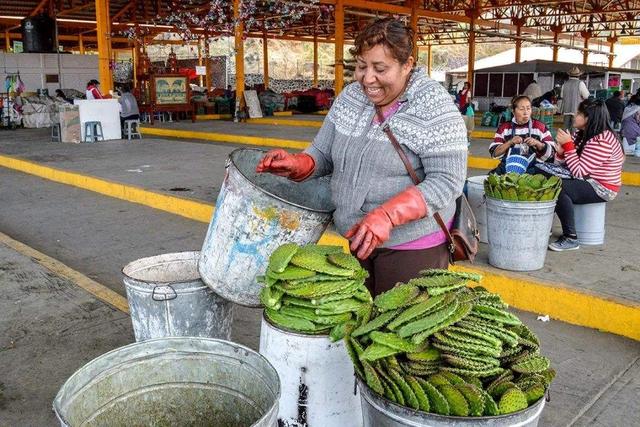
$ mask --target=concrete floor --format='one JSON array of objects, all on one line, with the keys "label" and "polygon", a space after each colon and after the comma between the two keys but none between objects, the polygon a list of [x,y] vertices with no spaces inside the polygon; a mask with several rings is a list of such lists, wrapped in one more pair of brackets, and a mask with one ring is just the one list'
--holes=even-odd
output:
[{"label": "concrete floor", "polygon": [[[0,244],[0,283],[5,295],[0,302],[0,426],[55,426],[50,404],[61,384],[78,368],[96,356],[134,340],[127,316],[96,300],[67,280],[57,277],[30,259]],[[201,248],[207,225],[146,207],[117,200],[6,169],[0,167],[0,231],[62,262],[123,295],[120,269],[129,262],[146,256]],[[535,321],[535,315],[518,313],[541,338],[544,353],[550,357],[559,373],[551,393],[551,401],[542,418],[540,426],[625,426],[640,425],[637,396],[640,391],[640,343],[616,336],[553,321],[546,323]],[[0,154],[9,154],[47,165],[180,196],[213,203],[223,178],[224,161],[234,146],[228,145],[148,139],[132,143],[110,142],[95,144],[49,144],[47,129],[0,132]],[[620,198],[608,208],[607,243],[604,248],[593,248],[567,254],[548,253],[545,269],[530,276],[562,281],[578,289],[591,289],[602,295],[640,302],[640,257],[635,249],[639,226],[635,225],[634,208],[640,198],[640,187],[624,187]],[[233,340],[257,349],[260,311],[240,308],[235,312]]]}]

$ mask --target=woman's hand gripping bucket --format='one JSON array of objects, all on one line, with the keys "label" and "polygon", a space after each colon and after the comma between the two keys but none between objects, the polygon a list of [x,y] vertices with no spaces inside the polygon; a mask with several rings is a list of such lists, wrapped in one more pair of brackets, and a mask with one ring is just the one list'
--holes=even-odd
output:
[{"label": "woman's hand gripping bucket", "polygon": [[517,148],[512,155],[512,148],[508,151],[505,166],[506,174],[511,172],[519,174],[525,174],[530,164],[535,158],[535,153],[530,155],[528,158],[518,153],[521,151]]}]

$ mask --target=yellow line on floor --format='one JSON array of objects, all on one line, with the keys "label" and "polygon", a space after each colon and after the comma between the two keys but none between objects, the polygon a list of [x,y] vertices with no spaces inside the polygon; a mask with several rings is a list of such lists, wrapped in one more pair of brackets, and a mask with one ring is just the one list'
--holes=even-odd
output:
[{"label": "yellow line on floor", "polygon": [[203,114],[201,115],[196,115],[196,120],[217,120],[230,119],[232,118],[231,114]]},{"label": "yellow line on floor", "polygon": [[[586,292],[573,290],[566,286],[535,281],[530,278],[483,267],[458,266],[462,269],[477,272],[485,276],[485,287],[502,295],[508,303],[517,308],[542,314],[548,314],[555,319],[574,324],[598,329],[635,339],[640,341],[640,305],[603,298]],[[57,182],[74,186],[101,194],[144,205],[205,223],[210,222],[214,207],[204,203],[161,194],[135,187],[40,165],[7,156],[0,156],[0,165]],[[334,244],[346,247],[346,240],[334,234],[325,233],[320,241],[324,244]],[[91,284],[87,282],[87,287],[91,289]]]},{"label": "yellow line on floor", "polygon": [[321,121],[309,120],[282,119],[269,118],[256,118],[252,119],[248,119],[246,122],[256,124],[278,125],[285,126],[291,126],[306,127],[319,128],[323,125]]},{"label": "yellow line on floor", "polygon": [[285,148],[302,149],[306,148],[310,143],[305,141],[281,139],[239,135],[181,130],[141,126],[141,133],[146,135],[165,136],[186,139],[196,139],[217,142],[222,142],[238,144]]},{"label": "yellow line on floor", "polygon": [[274,111],[273,114],[275,116],[293,116],[293,111]]},{"label": "yellow line on floor", "polygon": [[496,136],[494,131],[486,131],[480,130],[478,131],[473,131],[471,132],[471,136],[472,138],[483,139],[492,139]]},{"label": "yellow line on floor", "polygon": [[192,200],[176,197],[155,192],[131,185],[124,184],[77,173],[40,165],[36,163],[0,154],[0,166],[26,173],[60,183],[69,185],[119,199],[148,206],[192,219],[208,222],[213,212],[212,207]]},{"label": "yellow line on floor", "polygon": [[0,233],[0,242],[8,247],[13,249],[21,254],[30,258],[45,268],[57,275],[72,282],[102,301],[125,313],[129,313],[127,299],[103,285],[87,277],[81,273],[67,266],[59,261],[44,254],[20,242],[13,239],[6,234]]}]

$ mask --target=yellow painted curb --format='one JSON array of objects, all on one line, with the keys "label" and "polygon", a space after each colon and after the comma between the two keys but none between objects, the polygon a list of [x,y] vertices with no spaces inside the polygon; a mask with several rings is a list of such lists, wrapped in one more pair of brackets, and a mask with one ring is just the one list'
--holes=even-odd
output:
[{"label": "yellow painted curb", "polygon": [[249,123],[274,125],[291,126],[306,127],[319,128],[322,126],[322,122],[318,121],[306,120],[284,119],[260,118],[256,118],[252,119],[248,119],[247,122]]},{"label": "yellow painted curb", "polygon": [[[556,319],[569,323],[593,328],[640,340],[640,305],[607,299],[585,292],[580,292],[556,285],[535,282],[527,278],[499,273],[492,269],[464,267],[459,266],[455,268],[481,273],[485,278],[483,285],[492,291],[500,294],[506,302],[517,308],[543,314],[547,314]],[[5,167],[120,199],[144,205],[205,223],[209,223],[215,207],[204,203],[161,194],[135,187],[48,167],[6,156],[0,156],[0,165]],[[319,241],[323,244],[340,245],[347,250],[347,241],[340,236],[326,232]]]},{"label": "yellow painted curb", "polygon": [[322,110],[318,111],[311,114],[318,115],[327,115],[329,111],[330,110]]},{"label": "yellow painted curb", "polygon": [[486,169],[490,170],[495,168],[499,163],[499,161],[495,159],[481,157],[469,156],[467,161],[468,161],[467,165],[469,168],[482,169]]},{"label": "yellow painted curb", "polygon": [[196,120],[217,120],[230,119],[232,118],[231,114],[203,114],[201,115],[196,115]]},{"label": "yellow painted curb", "polygon": [[472,138],[485,139],[493,139],[495,136],[495,132],[491,131],[473,131],[471,132],[471,136]]},{"label": "yellow painted curb", "polygon": [[273,114],[275,116],[293,116],[293,111],[274,111]]},{"label": "yellow painted curb", "polygon": [[20,242],[13,239],[5,234],[0,233],[0,243],[15,250],[21,254],[30,258],[55,274],[72,282],[102,301],[125,313],[129,313],[127,299],[103,285],[87,277],[81,273],[50,257]]},{"label": "yellow painted curb", "polygon": [[216,142],[224,142],[238,144],[285,148],[302,149],[306,148],[310,143],[306,141],[292,140],[274,138],[258,137],[250,136],[205,132],[191,131],[140,126],[141,133],[148,135],[173,137],[177,138],[206,140]]},{"label": "yellow painted curb", "polygon": [[138,187],[110,181],[50,167],[8,156],[2,155],[0,159],[0,166],[26,173],[56,182],[69,185],[119,199],[148,206],[192,219],[208,222],[212,215],[213,210],[212,206],[191,200],[158,193]]},{"label": "yellow painted curb", "polygon": [[515,273],[504,274],[495,269],[480,267],[472,267],[455,265],[454,269],[479,273],[484,277],[481,285],[490,291],[499,294],[509,304],[525,311],[548,315],[553,318],[576,325],[588,327],[624,336],[636,340],[640,340],[640,304],[601,297],[585,291],[576,291],[565,285],[533,281],[529,278],[520,276]]}]

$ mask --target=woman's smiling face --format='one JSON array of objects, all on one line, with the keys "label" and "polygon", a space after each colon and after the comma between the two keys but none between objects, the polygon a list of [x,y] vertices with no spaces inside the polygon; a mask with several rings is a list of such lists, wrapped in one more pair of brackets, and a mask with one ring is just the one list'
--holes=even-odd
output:
[{"label": "woman's smiling face", "polygon": [[406,63],[402,64],[396,59],[392,55],[384,45],[379,44],[366,51],[356,58],[356,62],[355,78],[362,85],[364,92],[371,101],[378,106],[384,106],[389,104],[400,96],[413,66],[414,57],[409,57]]}]

